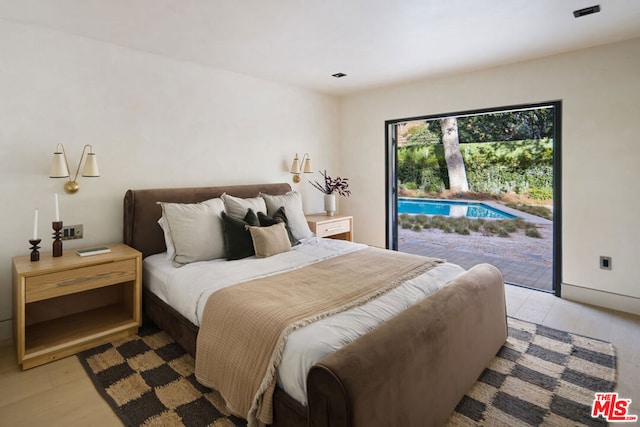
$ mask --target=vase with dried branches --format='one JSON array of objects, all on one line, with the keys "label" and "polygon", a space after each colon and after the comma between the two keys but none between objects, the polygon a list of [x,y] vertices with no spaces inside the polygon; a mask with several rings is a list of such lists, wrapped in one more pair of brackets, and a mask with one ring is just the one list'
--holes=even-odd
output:
[{"label": "vase with dried branches", "polygon": [[341,196],[348,197],[350,196],[351,192],[348,188],[349,188],[348,178],[344,178],[338,177],[334,179],[329,176],[326,171],[320,172],[324,179],[323,183],[317,182],[319,181],[310,182],[312,186],[313,186],[324,194],[324,204],[325,210],[328,216],[333,216],[336,210],[336,194]]}]

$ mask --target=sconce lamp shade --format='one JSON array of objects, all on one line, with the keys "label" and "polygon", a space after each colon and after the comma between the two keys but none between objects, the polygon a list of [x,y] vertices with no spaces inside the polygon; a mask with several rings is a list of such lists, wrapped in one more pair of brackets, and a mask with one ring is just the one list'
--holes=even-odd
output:
[{"label": "sconce lamp shade", "polygon": [[296,183],[300,182],[300,173],[313,173],[309,155],[306,152],[303,156],[302,161],[302,169],[301,167],[299,158],[297,152],[293,161],[290,169],[290,173],[294,174],[293,181]]},{"label": "sconce lamp shade", "polygon": [[87,155],[82,175],[84,177],[99,177],[100,175],[97,162],[95,153],[91,152],[86,154]]},{"label": "sconce lamp shade", "polygon": [[50,172],[50,178],[68,178],[70,174],[68,168],[65,156],[63,152],[54,152],[54,156],[52,160]]},{"label": "sconce lamp shade", "polygon": [[299,174],[300,172],[300,167],[299,160],[297,152],[293,161],[290,169],[290,173],[295,174]]},{"label": "sconce lamp shade", "polygon": [[312,166],[311,168],[310,158],[307,157],[304,161],[303,168],[303,172],[306,173],[313,173]]},{"label": "sconce lamp shade", "polygon": [[82,174],[83,177],[99,177],[100,175],[95,154],[91,145],[87,144],[83,147],[82,154],[73,178],[70,176],[67,157],[63,144],[58,144],[51,166],[50,175],[51,178],[69,178],[64,187],[66,193],[73,194],[79,191],[79,185],[77,180],[81,165],[86,153],[86,158]]}]

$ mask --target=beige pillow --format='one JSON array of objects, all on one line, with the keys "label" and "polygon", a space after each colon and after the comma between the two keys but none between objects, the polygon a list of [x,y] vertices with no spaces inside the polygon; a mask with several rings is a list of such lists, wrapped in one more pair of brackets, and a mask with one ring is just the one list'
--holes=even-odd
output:
[{"label": "beige pillow", "polygon": [[256,256],[256,258],[264,258],[268,257],[291,250],[291,244],[284,224],[283,222],[267,227],[248,226],[252,238]]},{"label": "beige pillow", "polygon": [[260,195],[265,201],[268,215],[272,216],[277,212],[280,207],[284,207],[286,216],[288,220],[288,224],[295,239],[300,240],[310,237],[313,235],[308,225],[303,209],[301,195],[295,191],[291,191],[283,195],[269,195],[261,192]]},{"label": "beige pillow", "polygon": [[224,209],[224,204],[221,199],[217,198],[198,203],[190,204],[159,202],[175,248],[175,254],[173,258],[174,265],[178,266],[197,261],[211,260],[225,257],[226,253],[224,243],[224,237],[221,217],[221,213]]}]

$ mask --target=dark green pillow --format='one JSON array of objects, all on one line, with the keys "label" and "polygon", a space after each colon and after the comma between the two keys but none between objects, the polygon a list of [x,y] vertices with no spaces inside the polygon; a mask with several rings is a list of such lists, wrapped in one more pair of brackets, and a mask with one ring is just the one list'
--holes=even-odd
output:
[{"label": "dark green pillow", "polygon": [[281,222],[285,222],[285,227],[292,247],[300,243],[295,237],[294,237],[288,224],[288,220],[285,211],[285,207],[281,206],[273,215],[274,216],[269,216],[262,212],[258,212],[257,216],[262,227],[266,226],[270,226]]},{"label": "dark green pillow", "polygon": [[225,211],[221,213],[223,224],[224,235],[227,260],[236,260],[241,259],[255,255],[255,252],[251,235],[247,227],[248,225],[255,226],[260,226],[258,218],[252,209],[249,209],[243,220],[226,214]]}]

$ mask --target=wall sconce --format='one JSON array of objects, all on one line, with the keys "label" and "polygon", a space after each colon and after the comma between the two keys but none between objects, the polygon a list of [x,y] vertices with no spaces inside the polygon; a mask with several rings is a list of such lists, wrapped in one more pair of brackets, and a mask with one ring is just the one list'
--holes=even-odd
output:
[{"label": "wall sconce", "polygon": [[77,181],[78,174],[87,148],[89,149],[82,174],[83,177],[98,177],[100,176],[95,154],[91,145],[87,144],[83,148],[82,154],[73,181],[71,178],[66,153],[63,145],[58,143],[51,165],[50,178],[70,178],[64,185],[65,192],[72,194],[76,193],[79,189],[79,185]]},{"label": "wall sconce", "polygon": [[296,183],[300,182],[301,178],[300,177],[300,173],[313,173],[310,161],[310,156],[306,153],[304,154],[302,160],[302,168],[301,168],[298,156],[297,152],[293,161],[290,169],[290,173],[294,174],[293,178],[293,182]]}]

